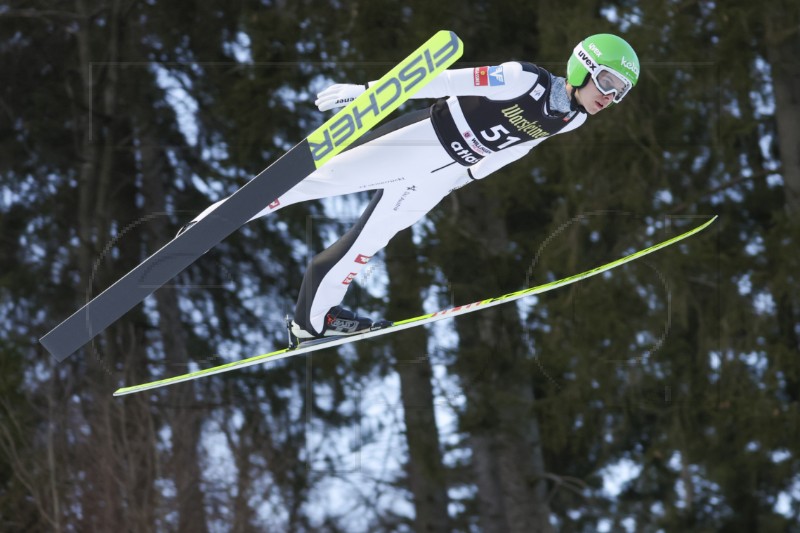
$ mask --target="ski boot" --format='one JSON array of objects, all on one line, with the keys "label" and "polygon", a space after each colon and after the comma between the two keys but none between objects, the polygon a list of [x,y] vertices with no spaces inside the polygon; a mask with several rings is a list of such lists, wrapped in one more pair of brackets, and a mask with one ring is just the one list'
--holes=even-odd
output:
[{"label": "ski boot", "polygon": [[317,334],[308,331],[292,320],[287,319],[287,326],[289,330],[290,347],[296,347],[299,343],[310,340],[337,336],[358,334],[391,326],[392,321],[382,320],[374,322],[368,318],[359,316],[355,313],[340,306],[335,306],[329,310],[326,315],[321,333]]}]

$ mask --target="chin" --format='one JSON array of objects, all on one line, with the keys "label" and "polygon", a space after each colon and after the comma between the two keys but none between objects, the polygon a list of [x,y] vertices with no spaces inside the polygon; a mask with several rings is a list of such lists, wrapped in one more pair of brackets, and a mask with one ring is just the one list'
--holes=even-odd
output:
[{"label": "chin", "polygon": [[[597,103],[593,102],[587,102],[588,105],[586,105],[582,104],[588,115],[594,115],[601,111],[603,108],[598,106]],[[580,100],[579,103],[581,103]]]}]

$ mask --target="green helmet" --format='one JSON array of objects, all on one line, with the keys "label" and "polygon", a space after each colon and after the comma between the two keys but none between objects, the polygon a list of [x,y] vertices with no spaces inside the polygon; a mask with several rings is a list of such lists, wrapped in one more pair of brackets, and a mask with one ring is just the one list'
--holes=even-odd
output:
[{"label": "green helmet", "polygon": [[[614,101],[619,102],[637,82],[640,72],[640,66],[638,58],[632,47],[624,39],[612,34],[596,34],[586,38],[575,47],[567,65],[567,82],[574,87],[579,88],[585,85],[591,76],[603,94],[616,93]],[[615,75],[622,82],[613,88],[611,83],[598,83],[598,77],[603,72],[608,72]]]}]

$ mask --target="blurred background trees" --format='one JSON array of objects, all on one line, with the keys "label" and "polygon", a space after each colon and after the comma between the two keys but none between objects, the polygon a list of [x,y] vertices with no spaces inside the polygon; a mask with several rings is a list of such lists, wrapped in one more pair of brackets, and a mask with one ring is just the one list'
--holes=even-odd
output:
[{"label": "blurred background trees", "polygon": [[[0,529],[11,531],[793,531],[800,512],[798,401],[800,378],[798,309],[800,154],[800,7],[790,1],[747,2],[463,2],[458,7],[422,1],[213,3],[123,1],[19,2],[0,7],[0,242]],[[285,344],[283,317],[292,310],[305,262],[351,224],[369,195],[297,206],[247,225],[63,364],[56,365],[35,340],[171,238],[179,227],[212,202],[230,194],[323,121],[313,98],[327,83],[376,79],[439,28],[454,30],[466,44],[459,68],[526,59],[562,75],[573,44],[590,33],[616,32],[634,44],[643,65],[640,83],[630,97],[571,134],[549,140],[518,163],[450,195],[423,223],[395,239],[348,298],[363,312],[397,319],[494,296],[582,271],[653,243],[718,213],[716,227],[682,245],[569,288],[421,329],[120,399],[110,397],[117,387],[269,351]],[[431,105],[417,99],[402,110]]]}]

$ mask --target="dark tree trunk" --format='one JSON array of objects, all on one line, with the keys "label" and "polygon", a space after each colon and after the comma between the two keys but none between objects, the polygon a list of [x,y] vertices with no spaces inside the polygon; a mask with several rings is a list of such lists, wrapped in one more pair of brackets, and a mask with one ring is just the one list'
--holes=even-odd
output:
[{"label": "dark tree trunk", "polygon": [[[408,465],[409,487],[414,497],[415,511],[415,532],[448,532],[447,493],[447,479],[440,448],[439,435],[434,414],[434,394],[432,382],[432,370],[427,348],[428,337],[425,328],[416,328],[390,336],[390,343],[400,381],[409,458]],[[403,231],[394,238],[386,251],[386,260],[389,277],[389,298],[388,315],[394,319],[415,316],[423,313],[421,294],[425,284],[420,272],[419,262],[411,231]]]}]

